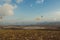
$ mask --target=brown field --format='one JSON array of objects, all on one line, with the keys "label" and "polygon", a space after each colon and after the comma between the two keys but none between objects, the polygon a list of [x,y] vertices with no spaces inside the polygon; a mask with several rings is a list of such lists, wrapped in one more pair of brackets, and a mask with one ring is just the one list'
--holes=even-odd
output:
[{"label": "brown field", "polygon": [[10,30],[6,29],[8,30],[4,29],[1,29],[0,32],[0,40],[60,40],[60,30],[12,30],[8,29]]}]

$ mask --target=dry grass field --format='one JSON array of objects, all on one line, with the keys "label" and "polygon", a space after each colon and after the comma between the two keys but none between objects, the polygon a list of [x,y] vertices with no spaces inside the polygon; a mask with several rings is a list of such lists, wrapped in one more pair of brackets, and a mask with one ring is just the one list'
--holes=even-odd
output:
[{"label": "dry grass field", "polygon": [[4,29],[1,29],[0,32],[0,40],[60,40],[60,31],[58,30],[12,30],[8,29],[10,30],[6,29],[8,30]]}]

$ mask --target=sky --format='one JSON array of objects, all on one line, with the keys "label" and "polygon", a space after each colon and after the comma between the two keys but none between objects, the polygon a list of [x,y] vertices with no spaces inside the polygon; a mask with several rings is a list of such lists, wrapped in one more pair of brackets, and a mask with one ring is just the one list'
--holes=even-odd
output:
[{"label": "sky", "polygon": [[3,22],[15,23],[16,22],[26,22],[39,21],[41,22],[46,21],[60,21],[60,0],[0,0],[0,21]]}]

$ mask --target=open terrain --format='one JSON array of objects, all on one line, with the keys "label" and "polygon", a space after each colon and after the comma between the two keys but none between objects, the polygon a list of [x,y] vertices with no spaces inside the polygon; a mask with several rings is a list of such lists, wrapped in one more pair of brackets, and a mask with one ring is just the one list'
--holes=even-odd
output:
[{"label": "open terrain", "polygon": [[60,30],[54,30],[46,29],[42,29],[36,30],[38,29],[32,30],[34,29],[24,30],[16,30],[8,29],[10,30],[6,29],[0,29],[0,40],[60,40]]},{"label": "open terrain", "polygon": [[44,24],[34,25],[13,25],[3,26],[5,25],[1,26],[0,27],[0,40],[60,40],[60,25],[58,24],[55,25],[53,22],[53,24],[51,23],[52,24],[48,23],[50,24],[46,23],[48,24]]}]

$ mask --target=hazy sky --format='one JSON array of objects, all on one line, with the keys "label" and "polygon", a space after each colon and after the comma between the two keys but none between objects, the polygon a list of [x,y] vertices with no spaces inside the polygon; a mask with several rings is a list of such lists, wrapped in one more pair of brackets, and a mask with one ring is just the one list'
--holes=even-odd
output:
[{"label": "hazy sky", "polygon": [[4,19],[0,19],[6,22],[10,22],[10,23],[24,21],[59,21],[60,19],[60,0],[0,0],[0,16],[4,17],[2,18]]}]

